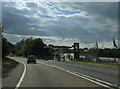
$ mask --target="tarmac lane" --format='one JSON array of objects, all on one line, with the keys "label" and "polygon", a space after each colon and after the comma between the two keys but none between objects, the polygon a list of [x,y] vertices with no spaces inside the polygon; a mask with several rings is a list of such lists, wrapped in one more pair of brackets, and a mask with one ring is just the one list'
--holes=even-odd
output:
[{"label": "tarmac lane", "polygon": [[48,66],[41,64],[27,64],[27,71],[22,83],[20,87],[102,87],[98,85],[83,79],[73,75],[57,69],[52,68]]},{"label": "tarmac lane", "polygon": [[[7,86],[11,84],[9,83],[10,81],[13,86],[18,85],[18,83],[19,83],[19,87],[21,88],[22,87],[91,87],[95,88],[94,87],[102,89],[107,89],[98,84],[96,84],[92,82],[87,80],[74,75],[66,72],[64,71],[62,71],[56,68],[53,68],[49,66],[39,63],[35,64],[27,64],[27,60],[24,58],[22,58],[12,57],[12,59],[16,60],[23,66],[19,66],[13,69],[14,70],[10,72],[10,73],[12,77],[11,78],[7,77],[5,78],[4,76],[3,81],[3,86],[6,87],[14,87],[12,86]],[[19,74],[17,74],[21,72],[15,72],[16,70],[18,71],[22,71],[22,73],[24,73],[23,72],[25,68],[22,67],[26,66],[26,70],[23,78],[20,84],[19,81],[20,83],[20,80],[23,75],[24,74]],[[19,77],[15,78],[15,75],[21,75],[21,77]],[[15,82],[13,84],[12,80],[13,81]],[[24,64],[24,65],[22,64],[23,62]],[[6,81],[7,80],[9,81]]]}]

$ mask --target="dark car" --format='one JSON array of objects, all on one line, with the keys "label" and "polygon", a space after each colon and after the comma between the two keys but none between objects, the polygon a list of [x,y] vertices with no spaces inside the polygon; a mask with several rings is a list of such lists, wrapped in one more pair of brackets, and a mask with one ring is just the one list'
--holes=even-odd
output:
[{"label": "dark car", "polygon": [[10,53],[9,56],[12,57],[13,57],[13,53]]},{"label": "dark car", "polygon": [[31,56],[28,56],[27,64],[31,63],[29,62],[36,63],[36,57],[33,55],[29,55]]}]

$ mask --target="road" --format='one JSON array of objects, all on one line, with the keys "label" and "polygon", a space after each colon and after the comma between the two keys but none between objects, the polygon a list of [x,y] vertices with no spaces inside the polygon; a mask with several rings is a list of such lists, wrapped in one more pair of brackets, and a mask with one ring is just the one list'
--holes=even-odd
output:
[{"label": "road", "polygon": [[69,63],[64,62],[52,61],[48,61],[40,60],[38,61],[46,64],[47,64],[56,66],[61,68],[66,69],[70,71],[84,74],[88,76],[102,80],[113,84],[118,85],[118,67],[116,66],[117,67],[112,66],[102,65],[89,64],[81,63],[73,63],[67,62]]},{"label": "road", "polygon": [[[67,63],[63,62],[51,61],[37,60],[37,64],[26,64],[26,58],[11,57],[15,60],[21,61],[20,64],[5,76],[3,78],[3,87],[14,87],[18,84],[23,72],[20,72],[24,70],[22,62],[24,63],[26,67],[26,71],[23,79],[19,86],[20,87],[97,87],[97,88],[99,87],[103,89],[103,86],[100,85],[87,80],[83,78],[79,77],[67,72],[59,70],[59,69],[51,67],[47,65],[44,64],[47,64],[57,66],[60,68],[65,68],[71,71],[75,71],[79,70],[79,72],[82,72],[86,70],[86,74],[88,72],[89,75],[94,73],[91,72],[94,72],[95,74],[95,69],[99,66],[94,65],[94,71],[90,71],[90,70],[86,68],[90,67],[89,68],[91,67],[92,69],[91,65],[86,66],[85,64],[79,65],[81,64]],[[116,74],[117,73],[113,70],[112,75]],[[111,70],[112,68],[115,69],[113,68],[115,67],[110,67]],[[103,76],[103,73],[101,73],[101,76]],[[99,69],[100,71],[104,69]],[[110,70],[105,70],[109,72]],[[13,81],[15,82],[12,82]]]}]

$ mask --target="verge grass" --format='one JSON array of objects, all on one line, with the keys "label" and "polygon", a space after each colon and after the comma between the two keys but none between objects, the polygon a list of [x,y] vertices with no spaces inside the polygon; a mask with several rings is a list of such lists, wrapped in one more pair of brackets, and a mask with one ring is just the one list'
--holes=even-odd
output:
[{"label": "verge grass", "polygon": [[67,62],[78,63],[82,63],[91,64],[102,65],[115,66],[120,66],[120,63],[106,63],[94,62],[88,62],[76,61],[64,61]]},{"label": "verge grass", "polygon": [[9,70],[17,66],[18,62],[17,62],[14,60],[10,59],[6,57],[2,60],[2,74],[6,74]]}]

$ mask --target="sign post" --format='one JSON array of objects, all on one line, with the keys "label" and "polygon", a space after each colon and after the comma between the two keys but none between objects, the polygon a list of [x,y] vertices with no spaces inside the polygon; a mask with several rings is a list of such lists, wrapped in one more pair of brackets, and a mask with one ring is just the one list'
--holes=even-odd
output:
[{"label": "sign post", "polygon": [[74,43],[74,61],[79,61],[79,43]]}]

